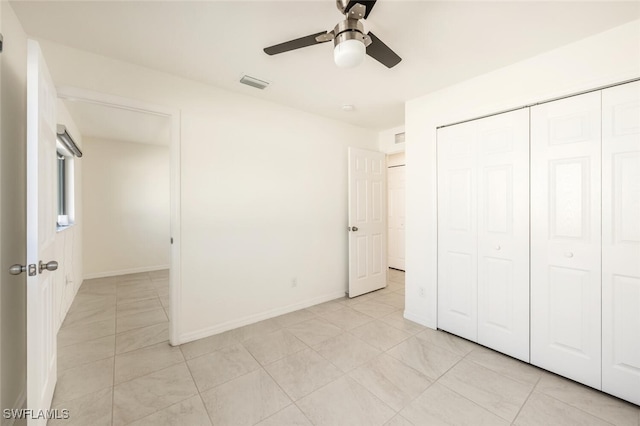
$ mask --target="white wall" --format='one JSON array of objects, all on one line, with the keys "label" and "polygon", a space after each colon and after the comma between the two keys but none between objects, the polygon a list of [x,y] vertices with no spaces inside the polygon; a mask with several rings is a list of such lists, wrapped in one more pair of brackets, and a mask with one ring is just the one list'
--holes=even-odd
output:
[{"label": "white wall", "polygon": [[84,224],[84,265],[85,279],[169,268],[170,236],[170,151],[168,146],[146,144],[89,138],[85,138],[83,162],[84,167],[83,184]]},{"label": "white wall", "polygon": [[393,153],[404,152],[405,150],[406,143],[395,143],[395,135],[399,133],[405,132],[405,125],[384,130],[379,132],[378,136],[379,146],[379,151],[389,154]]},{"label": "white wall", "polygon": [[[640,19],[630,23],[580,41],[408,102],[406,106],[407,166],[407,262],[405,317],[434,328],[437,326],[437,284],[436,127],[443,125],[594,88],[604,85],[640,77]],[[423,286],[427,297],[419,297],[419,290]]]},{"label": "white wall", "polygon": [[0,250],[2,254],[0,269],[0,300],[2,304],[0,309],[1,377],[1,408],[22,408],[26,395],[26,273],[14,276],[8,274],[9,267],[13,264],[25,264],[26,258],[26,102],[26,36],[9,3],[3,0],[0,4],[2,33],[4,37],[4,49],[1,54],[1,83],[2,88],[0,125],[0,198],[2,206]]},{"label": "white wall", "polygon": [[[56,233],[55,243],[55,258],[59,263],[59,268],[54,274],[54,285],[53,289],[54,301],[54,316],[58,322],[56,327],[60,327],[83,280],[83,230],[84,224],[82,188],[82,178],[85,167],[83,158],[74,158],[74,211],[75,223],[70,227]],[[76,125],[62,101],[58,100],[57,105],[57,115],[58,123],[66,126],[67,130],[81,150],[84,150],[84,144],[80,133]]]},{"label": "white wall", "polygon": [[[347,146],[378,150],[377,133],[250,97],[236,94],[126,63],[83,52],[53,43],[43,42],[42,47],[56,84],[81,88],[179,109],[181,113],[181,265],[182,277],[179,341],[191,340],[343,295],[347,285]],[[298,287],[291,287],[292,278],[297,278]]]}]

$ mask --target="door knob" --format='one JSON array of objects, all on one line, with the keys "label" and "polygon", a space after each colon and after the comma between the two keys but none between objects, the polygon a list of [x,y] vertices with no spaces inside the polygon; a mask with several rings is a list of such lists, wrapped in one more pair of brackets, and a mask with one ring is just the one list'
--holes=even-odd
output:
[{"label": "door knob", "polygon": [[572,252],[566,252],[565,255],[568,258],[572,258],[574,256]]},{"label": "door knob", "polygon": [[498,244],[495,248],[495,250],[499,251],[500,249],[501,251],[501,246],[499,245]]},{"label": "door knob", "polygon": [[57,270],[58,268],[58,262],[56,261],[50,261],[44,264],[41,260],[39,263],[39,273],[43,273],[44,270],[53,271]]},{"label": "door knob", "polygon": [[13,264],[9,269],[9,273],[12,275],[18,275],[27,270],[27,267],[19,264]]},{"label": "door knob", "polygon": [[357,232],[358,231],[358,227],[355,227],[355,226],[351,228],[353,232]]}]

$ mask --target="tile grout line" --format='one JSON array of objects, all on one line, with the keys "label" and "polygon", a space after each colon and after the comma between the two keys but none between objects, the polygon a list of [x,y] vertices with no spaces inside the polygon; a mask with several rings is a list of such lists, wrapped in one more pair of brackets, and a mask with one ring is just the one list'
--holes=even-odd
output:
[{"label": "tile grout line", "polygon": [[536,382],[532,387],[531,390],[519,408],[519,409],[511,423],[513,426],[520,415],[523,409],[535,391],[538,384],[541,381],[542,377],[541,375]]},{"label": "tile grout line", "polygon": [[116,350],[116,344],[117,326],[117,286],[118,282],[116,279],[116,306],[115,304],[116,310],[116,314],[114,320],[115,324],[114,325],[114,330],[116,334],[114,335],[114,348],[113,363],[112,386],[111,422],[111,425],[114,426],[115,420],[115,377],[116,371],[115,358],[117,353]]},{"label": "tile grout line", "polygon": [[[197,393],[199,394],[199,390],[196,385],[190,370],[184,359],[182,361],[159,369],[144,375],[140,376],[118,383],[119,385],[133,381],[174,367],[184,362],[186,368],[192,378],[193,383]],[[152,346],[164,342],[159,342],[119,354],[114,354],[114,374],[113,380],[112,415],[112,426],[115,421],[114,417],[115,407],[115,356],[121,355]],[[176,401],[165,407],[156,410],[140,418],[127,423],[125,424],[130,424],[132,423],[153,415],[174,405],[179,404],[196,395],[192,395],[179,401]]]},{"label": "tile grout line", "polygon": [[[209,419],[210,424],[213,425],[214,423],[208,408],[204,401],[203,396],[202,398],[202,393],[198,387],[192,372],[188,364],[186,359],[183,353],[183,358],[185,358],[184,362],[190,375],[197,392],[198,397],[199,397],[202,404]],[[182,350],[180,346],[180,348],[182,354]]]},{"label": "tile grout line", "polygon": [[[288,394],[271,374],[253,355],[244,345],[242,342],[241,344],[258,364],[260,367],[270,378],[287,398],[290,400],[291,404],[288,405],[275,413],[273,413],[269,416],[265,418],[261,419],[257,422],[254,423],[254,425],[263,421],[269,418],[282,411],[288,407],[296,404],[292,397]],[[309,420],[311,424],[313,424],[303,411],[296,405],[299,411]],[[286,356],[270,363],[272,364],[281,360],[287,357]],[[306,343],[301,341],[302,343],[306,345]],[[297,353],[303,350],[296,352]]]},{"label": "tile grout line", "polygon": [[117,334],[118,334],[117,329],[117,318],[118,314],[117,313],[118,299],[117,294],[118,296],[118,288],[119,280],[116,280],[116,302],[115,306],[116,310],[114,331],[115,329],[114,348],[113,366],[112,389],[112,403],[111,418],[111,422],[112,426],[114,426],[115,420],[115,386],[116,364],[115,362],[117,354],[116,346]]},{"label": "tile grout line", "polygon": [[[541,394],[547,397],[555,400],[563,404],[579,411],[591,417],[595,418],[604,422],[611,425],[615,425],[613,423],[599,416],[588,412],[574,405],[555,396],[541,391],[537,391],[537,393]],[[607,394],[603,394],[607,396],[612,396]],[[620,401],[626,402],[628,401],[621,400]],[[560,376],[564,379],[564,377]],[[566,379],[569,380],[571,379]]]},{"label": "tile grout line", "polygon": [[[531,394],[532,394],[541,378],[541,376],[532,387],[524,401],[520,406],[515,416],[512,420],[505,419],[502,415],[498,414],[487,408],[482,406],[469,398],[461,394],[443,383],[439,384],[443,386],[462,397],[472,402],[476,405],[496,416],[507,421],[511,424],[515,421],[525,403],[527,402]],[[473,349],[463,356],[456,364],[456,365],[463,361],[471,363],[481,368],[483,368],[496,374],[505,379],[509,380],[518,384],[527,386],[530,384],[526,384],[505,375],[492,369],[482,365],[466,359],[475,349]],[[438,379],[438,380],[446,374],[447,373],[443,373]],[[454,364],[447,372],[454,368]]]},{"label": "tile grout line", "polygon": [[478,403],[461,394],[455,390],[444,384],[439,382],[440,377],[438,380],[438,384],[441,386],[445,387],[446,389],[462,398],[476,406],[482,410],[510,424],[513,422],[506,419],[500,415],[495,413],[487,408],[486,408],[482,406]]}]

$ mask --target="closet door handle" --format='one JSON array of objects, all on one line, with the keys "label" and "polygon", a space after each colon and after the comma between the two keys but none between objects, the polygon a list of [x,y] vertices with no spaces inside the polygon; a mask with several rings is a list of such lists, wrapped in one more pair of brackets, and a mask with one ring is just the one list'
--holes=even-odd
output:
[{"label": "closet door handle", "polygon": [[565,255],[565,257],[570,258],[571,258],[575,255],[571,252],[566,252]]},{"label": "closet door handle", "polygon": [[495,248],[495,250],[499,251],[500,249],[501,251],[501,246],[499,245],[498,244]]}]

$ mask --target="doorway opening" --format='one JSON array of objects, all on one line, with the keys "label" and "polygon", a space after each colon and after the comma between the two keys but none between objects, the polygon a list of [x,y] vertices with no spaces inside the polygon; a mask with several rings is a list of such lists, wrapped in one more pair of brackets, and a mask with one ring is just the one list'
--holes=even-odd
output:
[{"label": "doorway opening", "polygon": [[388,214],[387,218],[388,222],[388,265],[391,270],[405,271],[405,167],[406,165],[404,152],[387,155],[387,198]]},{"label": "doorway opening", "polygon": [[[85,243],[84,278],[96,278],[125,275],[134,282],[137,276],[154,278],[156,286],[165,286],[168,279],[168,290],[159,290],[160,299],[169,321],[169,341],[172,346],[179,344],[180,305],[179,301],[180,269],[179,166],[180,118],[178,110],[75,88],[58,88],[58,95],[82,134],[85,153],[83,176],[82,204],[84,220],[83,229]],[[144,297],[144,291],[140,288],[140,296]]]}]

